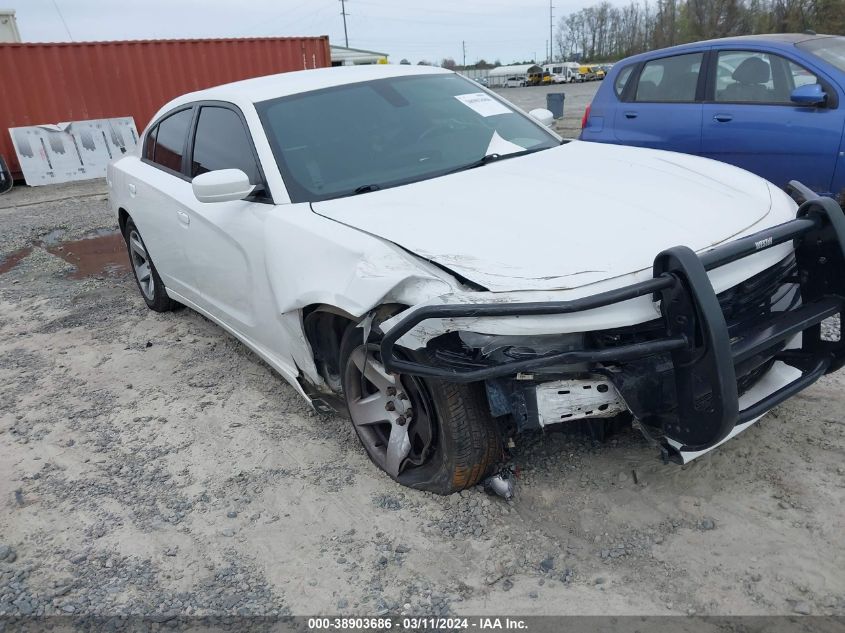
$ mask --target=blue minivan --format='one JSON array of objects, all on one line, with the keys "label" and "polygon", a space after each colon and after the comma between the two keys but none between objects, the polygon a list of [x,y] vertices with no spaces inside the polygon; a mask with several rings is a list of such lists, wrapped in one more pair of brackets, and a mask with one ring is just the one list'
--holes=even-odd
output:
[{"label": "blue minivan", "polygon": [[845,37],[804,34],[777,34],[719,39],[678,46],[634,56],[615,64],[585,113],[582,123],[581,140],[665,149],[708,157],[747,169],[784,188],[790,180],[799,180],[819,194],[845,199]]}]

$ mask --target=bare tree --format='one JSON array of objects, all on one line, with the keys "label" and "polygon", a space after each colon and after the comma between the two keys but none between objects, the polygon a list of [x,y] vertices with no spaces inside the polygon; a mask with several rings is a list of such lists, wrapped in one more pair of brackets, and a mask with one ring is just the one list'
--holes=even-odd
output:
[{"label": "bare tree", "polygon": [[627,6],[615,7],[605,0],[559,19],[555,36],[555,43],[563,60],[582,59],[590,61],[616,60],[650,49],[706,39],[754,33],[799,32],[808,29],[834,34],[845,34],[845,0],[631,0]]}]

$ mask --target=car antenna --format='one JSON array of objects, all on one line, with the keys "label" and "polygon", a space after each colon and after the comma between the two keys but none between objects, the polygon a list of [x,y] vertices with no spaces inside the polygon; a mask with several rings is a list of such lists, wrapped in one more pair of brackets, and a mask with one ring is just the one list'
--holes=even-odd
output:
[{"label": "car antenna", "polygon": [[811,29],[805,29],[802,34],[814,36],[817,35],[816,31],[815,31]]}]

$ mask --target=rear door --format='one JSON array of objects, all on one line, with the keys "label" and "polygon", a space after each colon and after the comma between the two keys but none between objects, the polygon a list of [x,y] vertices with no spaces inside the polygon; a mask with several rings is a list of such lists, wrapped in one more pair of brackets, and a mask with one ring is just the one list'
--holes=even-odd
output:
[{"label": "rear door", "polygon": [[139,230],[147,250],[165,286],[169,289],[187,298],[193,298],[189,268],[187,264],[179,215],[185,201],[193,197],[190,183],[183,171],[183,160],[193,113],[192,106],[188,105],[168,113],[159,119],[150,129],[145,138],[141,161],[134,173],[127,175],[126,181],[131,205],[128,211]]},{"label": "rear door", "polygon": [[623,101],[617,105],[613,123],[615,138],[622,144],[670,150],[694,154],[700,152],[702,105],[700,101],[704,90],[704,51],[694,51],[688,53],[649,60],[643,63],[637,76],[626,88]]},{"label": "rear door", "polygon": [[[703,109],[702,155],[750,170],[782,188],[792,179],[798,179],[818,193],[830,193],[843,127],[843,112],[836,91],[826,79],[798,62],[781,55],[759,50],[714,50],[711,60],[711,79]],[[800,106],[791,102],[790,93],[799,85],[821,83],[828,95],[828,102],[823,106]]]}]

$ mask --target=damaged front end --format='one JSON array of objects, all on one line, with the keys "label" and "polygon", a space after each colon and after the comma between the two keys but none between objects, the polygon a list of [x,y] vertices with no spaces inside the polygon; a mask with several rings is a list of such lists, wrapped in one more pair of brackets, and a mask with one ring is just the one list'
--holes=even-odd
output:
[{"label": "damaged front end", "polygon": [[[568,301],[460,303],[419,306],[387,323],[380,348],[385,367],[393,372],[457,382],[485,382],[492,416],[511,416],[518,430],[563,423],[588,423],[595,418],[610,418],[629,410],[645,433],[660,442],[665,457],[683,463],[735,436],[773,407],[812,384],[823,375],[839,369],[845,361],[845,342],[822,339],[820,323],[842,313],[845,303],[845,216],[832,198],[804,201],[794,220],[713,248],[699,256],[687,247],[672,247],[655,256],[652,277],[631,285]],[[583,316],[636,303],[649,305],[659,317],[632,320],[636,325],[584,329],[579,332],[550,333],[486,334],[459,328],[427,337],[421,349],[410,350],[399,340],[429,321],[485,320],[561,315]],[[708,273],[766,251],[774,252],[782,244],[783,259],[717,294]]]}]

